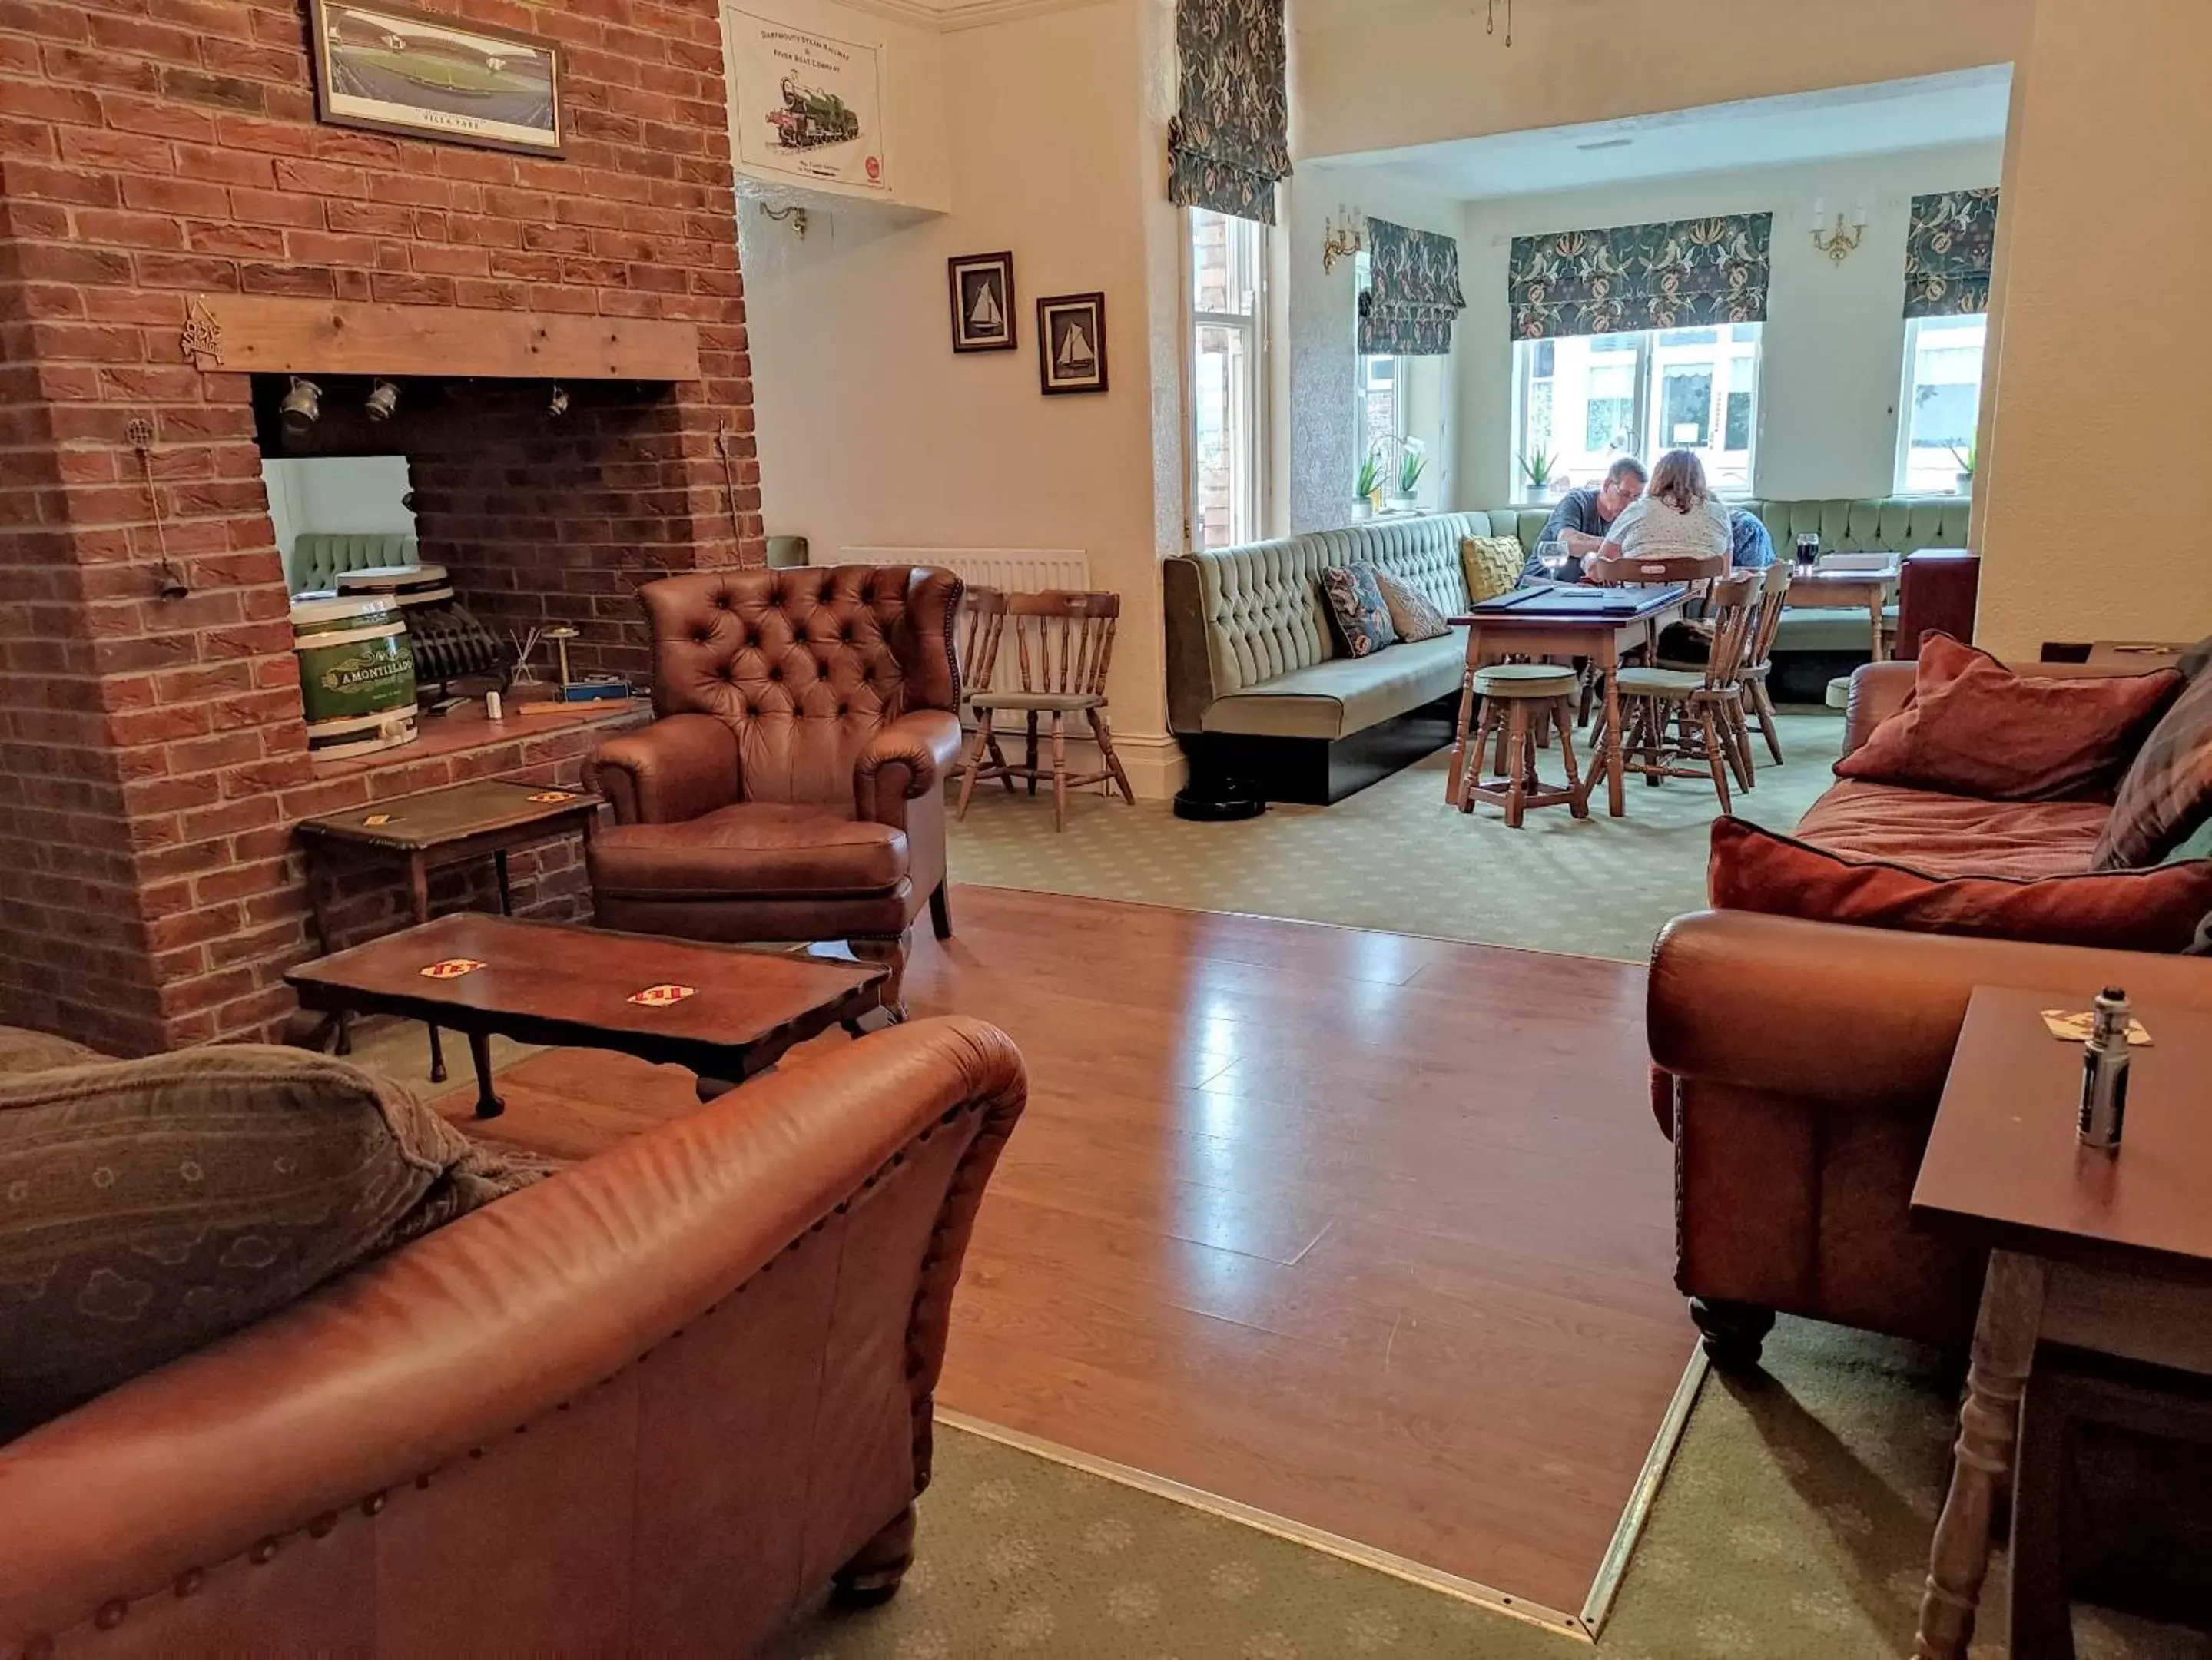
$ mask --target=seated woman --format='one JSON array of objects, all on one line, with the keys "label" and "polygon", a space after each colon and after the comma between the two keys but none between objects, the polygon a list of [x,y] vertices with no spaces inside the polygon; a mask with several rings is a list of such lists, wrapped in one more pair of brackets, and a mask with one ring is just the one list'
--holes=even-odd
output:
[{"label": "seated woman", "polygon": [[1701,463],[1693,451],[1677,449],[1662,455],[1653,470],[1646,494],[1626,506],[1610,524],[1598,552],[1583,559],[1583,570],[1595,577],[1604,561],[1674,556],[1694,557],[1728,556],[1733,549],[1734,530],[1728,508],[1709,488]]}]

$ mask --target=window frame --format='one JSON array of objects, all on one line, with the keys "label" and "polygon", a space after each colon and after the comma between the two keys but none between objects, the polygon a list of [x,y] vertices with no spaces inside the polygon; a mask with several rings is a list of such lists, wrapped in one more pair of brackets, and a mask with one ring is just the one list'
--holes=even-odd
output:
[{"label": "window frame", "polygon": [[[1680,447],[1656,431],[1665,368],[1660,336],[1679,330],[1614,330],[1605,336],[1569,337],[1632,340],[1631,430],[1634,453],[1648,467],[1666,450]],[[1728,398],[1747,390],[1751,403],[1742,482],[1718,482],[1715,492],[1725,500],[1744,500],[1756,495],[1765,342],[1763,324],[1748,354],[1749,373],[1747,383],[1739,386],[1732,372],[1717,377],[1710,393],[1710,437],[1726,442]],[[1525,487],[1520,463],[1527,450],[1537,350],[1546,341],[1520,337],[1513,342],[1509,417],[1512,449],[1509,457],[1516,498]],[[1711,343],[1716,371],[1735,356],[1734,323],[1687,325],[1714,330],[1720,336]],[[1554,360],[1553,430],[1549,447],[1557,454],[1565,450],[1559,435],[1558,370]],[[1715,444],[1698,446],[1707,456],[1717,452]]]},{"label": "window frame", "polygon": [[1272,494],[1271,237],[1272,226],[1233,215],[1212,215],[1251,235],[1252,308],[1249,313],[1202,310],[1197,301],[1196,239],[1204,208],[1186,206],[1182,247],[1183,328],[1184,544],[1187,550],[1200,551],[1200,456],[1197,371],[1200,330],[1212,328],[1231,329],[1246,336],[1249,452],[1243,457],[1243,494],[1250,536],[1223,544],[1231,547],[1265,539]]},{"label": "window frame", "polygon": [[1976,430],[1967,435],[1970,445],[1978,438],[1981,403],[1988,373],[1988,318],[1986,312],[1907,318],[1900,368],[1899,393],[1897,406],[1897,433],[1893,463],[1893,490],[1897,495],[1948,495],[1958,500],[1968,500],[1972,493],[1952,490],[1931,492],[1913,489],[1911,483],[1912,437],[1922,331],[1926,325],[1956,326],[1972,317],[1982,324],[1982,360],[1976,382]]}]

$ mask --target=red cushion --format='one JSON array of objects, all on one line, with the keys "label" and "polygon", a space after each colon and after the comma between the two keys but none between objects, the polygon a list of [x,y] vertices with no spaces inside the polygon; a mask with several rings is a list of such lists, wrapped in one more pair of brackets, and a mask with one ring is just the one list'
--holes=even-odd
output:
[{"label": "red cushion", "polygon": [[1726,816],[1713,824],[1708,895],[1714,906],[1898,930],[1971,936],[2035,942],[2177,954],[2190,947],[2199,921],[2212,911],[2212,860],[2187,861],[2138,871],[2069,874],[2026,880],[1990,875],[1936,876],[1895,862],[1851,859]]},{"label": "red cushion", "polygon": [[2019,675],[1985,652],[1936,632],[1923,637],[1913,691],[1902,708],[1881,722],[1858,748],[1835,764],[1837,777],[1952,792],[1989,800],[2043,801],[2088,797],[2107,799],[2146,736],[2185,683],[2172,669],[2140,676],[2052,678]]},{"label": "red cushion", "polygon": [[2021,880],[2081,873],[2094,868],[2094,851],[2112,810],[2098,802],[2002,803],[1875,783],[1842,781],[1831,787],[1796,823],[1796,839],[1850,862],[1896,861],[1935,877],[1996,876]]}]

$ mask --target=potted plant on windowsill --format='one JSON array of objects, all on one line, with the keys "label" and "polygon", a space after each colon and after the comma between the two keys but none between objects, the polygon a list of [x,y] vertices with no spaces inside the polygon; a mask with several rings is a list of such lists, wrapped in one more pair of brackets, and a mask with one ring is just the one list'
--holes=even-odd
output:
[{"label": "potted plant on windowsill", "polygon": [[1391,511],[1411,512],[1419,510],[1419,488],[1426,463],[1425,442],[1417,439],[1402,439],[1395,488],[1389,499]]},{"label": "potted plant on windowsill", "polygon": [[1355,494],[1350,511],[1352,522],[1364,521],[1370,517],[1375,510],[1376,497],[1382,487],[1382,466],[1378,457],[1371,451],[1362,460],[1356,476]]},{"label": "potted plant on windowsill", "polygon": [[1949,447],[1960,466],[1955,481],[1956,493],[1962,496],[1970,496],[1972,493],[1977,468],[1978,438],[1970,441],[1963,452],[1954,445]]},{"label": "potted plant on windowsill", "polygon": [[1518,466],[1531,501],[1549,501],[1554,494],[1553,474],[1557,464],[1556,457],[1549,450],[1540,450],[1531,453],[1525,453],[1518,458]]}]

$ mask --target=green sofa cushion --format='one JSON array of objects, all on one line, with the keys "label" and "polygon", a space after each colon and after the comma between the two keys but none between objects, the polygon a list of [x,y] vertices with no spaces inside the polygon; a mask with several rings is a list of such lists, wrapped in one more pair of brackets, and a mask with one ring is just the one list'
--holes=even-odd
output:
[{"label": "green sofa cushion", "polygon": [[1340,657],[1287,673],[1258,688],[1217,700],[1205,711],[1205,732],[1334,740],[1364,730],[1459,690],[1463,675],[1466,633],[1456,629],[1431,640],[1397,644],[1362,659]]},{"label": "green sofa cushion", "polygon": [[327,591],[340,576],[362,570],[416,566],[420,562],[417,538],[404,532],[343,532],[300,531],[286,560],[289,588],[293,594]]}]

